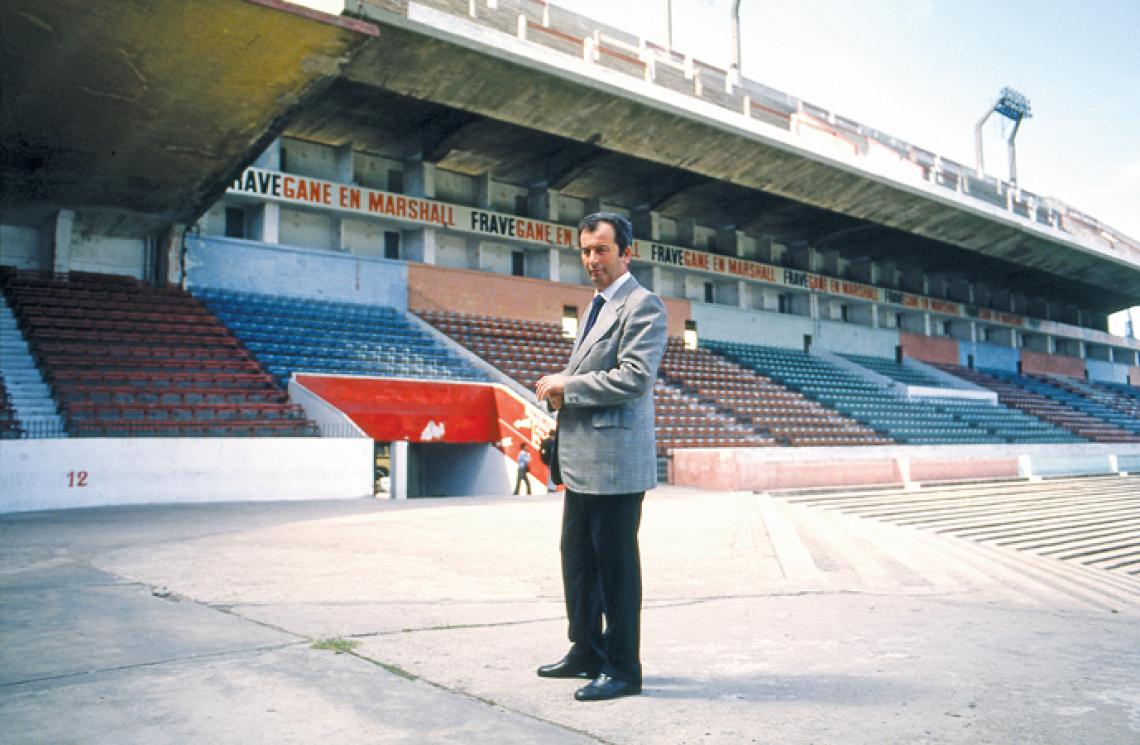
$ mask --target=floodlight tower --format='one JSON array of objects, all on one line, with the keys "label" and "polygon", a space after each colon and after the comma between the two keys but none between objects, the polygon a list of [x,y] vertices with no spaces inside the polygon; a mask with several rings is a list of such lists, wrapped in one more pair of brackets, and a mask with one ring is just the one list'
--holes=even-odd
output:
[{"label": "floodlight tower", "polygon": [[1003,87],[998,98],[976,125],[975,130],[976,167],[979,178],[984,175],[984,164],[982,142],[982,128],[991,115],[995,112],[1013,121],[1014,125],[1008,138],[1010,181],[1013,185],[1017,184],[1015,139],[1022,121],[1032,116],[1030,103],[1026,96],[1009,87]]},{"label": "floodlight tower", "polygon": [[741,80],[741,43],[740,20],[739,13],[741,0],[734,0],[731,13],[732,31],[733,60],[730,69],[730,77],[733,85],[739,85]]}]

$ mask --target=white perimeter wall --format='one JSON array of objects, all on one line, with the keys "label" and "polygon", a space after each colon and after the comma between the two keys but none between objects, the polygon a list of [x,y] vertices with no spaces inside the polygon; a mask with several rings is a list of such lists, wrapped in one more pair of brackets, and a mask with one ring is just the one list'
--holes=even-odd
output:
[{"label": "white perimeter wall", "polygon": [[814,334],[814,323],[807,317],[753,311],[710,304],[693,302],[691,316],[697,323],[699,336],[703,339],[711,339],[760,345],[803,349],[803,336]]},{"label": "white perimeter wall", "polygon": [[0,512],[9,512],[118,504],[129,504],[358,498],[373,496],[373,441],[365,438],[79,438],[65,439],[0,441]]},{"label": "white perimeter wall", "polygon": [[817,320],[802,316],[750,310],[697,302],[692,304],[692,318],[697,321],[699,334],[702,338],[798,349],[803,349],[804,335],[812,335],[814,348],[838,352],[856,351],[863,354],[893,359],[899,342],[899,333],[893,329],[878,329],[857,324]]},{"label": "white perimeter wall", "polygon": [[1084,361],[1089,374],[1089,378],[1093,381],[1104,381],[1120,383],[1128,383],[1129,366],[1127,365],[1092,359],[1085,359]]},{"label": "white perimeter wall", "polygon": [[204,287],[364,304],[381,304],[407,310],[407,263],[336,252],[315,250],[218,237],[186,236],[187,288]]},{"label": "white perimeter wall", "polygon": [[39,231],[33,228],[15,226],[0,224],[0,265],[12,266],[18,269],[31,270],[39,269],[41,261],[39,239]]}]

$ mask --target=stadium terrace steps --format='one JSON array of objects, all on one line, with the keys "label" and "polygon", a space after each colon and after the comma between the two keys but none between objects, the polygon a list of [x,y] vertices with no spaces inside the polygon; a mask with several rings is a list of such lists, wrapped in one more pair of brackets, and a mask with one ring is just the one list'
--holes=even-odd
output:
[{"label": "stadium terrace steps", "polygon": [[688,350],[678,339],[670,339],[661,367],[661,376],[732,417],[737,421],[750,426],[759,434],[766,435],[782,445],[833,446],[886,444],[892,442],[853,420],[831,411],[787,388],[704,349]]},{"label": "stadium terrace steps", "polygon": [[1089,384],[1059,375],[1032,376],[1047,387],[1041,390],[1045,392],[1052,390],[1057,391],[1055,397],[1070,405],[1123,430],[1140,435],[1140,402],[1120,396],[1109,390],[1101,390]]},{"label": "stadium terrace steps", "polygon": [[1082,438],[1096,442],[1140,442],[1140,434],[1100,419],[1094,412],[1106,412],[1117,420],[1116,411],[1103,406],[1040,379],[999,370],[977,370],[938,364],[939,368],[996,392],[1001,403],[1023,411],[1071,432]]},{"label": "stadium terrace steps", "polygon": [[6,299],[0,293],[0,378],[3,382],[3,403],[0,407],[0,438],[43,437],[55,437],[64,436],[63,421],[58,412],[50,390],[43,380]]},{"label": "stadium terrace steps", "polygon": [[67,276],[10,275],[5,287],[34,356],[47,378],[71,436],[312,436],[318,433],[299,406],[288,403],[284,393],[203,305],[180,288],[155,288],[127,277],[73,273]]},{"label": "stadium terrace steps", "polygon": [[213,311],[284,388],[293,372],[358,375],[446,380],[484,380],[482,376],[395,308],[195,287],[192,291]]},{"label": "stadium terrace steps", "polygon": [[788,387],[819,403],[857,421],[884,436],[906,444],[1052,443],[1081,441],[1071,433],[1006,407],[949,398],[931,398],[913,401],[871,383],[825,360],[797,350],[702,339],[703,346]]},{"label": "stadium terrace steps", "polygon": [[[1003,546],[977,542],[953,532],[936,531],[923,524],[902,524],[888,517],[870,518],[857,508],[862,500],[914,497],[916,492],[901,490],[888,492],[879,491],[839,493],[810,497],[762,494],[740,497],[740,502],[753,502],[772,538],[772,546],[784,575],[822,591],[855,584],[863,591],[923,595],[981,593],[989,600],[1052,608],[1059,602],[1073,608],[1111,613],[1140,614],[1140,584],[1120,570],[1113,571]],[[850,502],[830,502],[829,496]],[[931,511],[938,509],[932,499]]]},{"label": "stadium terrace steps", "polygon": [[670,449],[708,447],[763,447],[773,446],[778,443],[774,438],[755,432],[753,428],[727,416],[714,405],[701,400],[681,388],[659,378],[654,386],[658,451],[665,452]]},{"label": "stadium terrace steps", "polygon": [[[424,311],[419,314],[435,327],[532,391],[540,377],[557,372],[564,368],[569,358],[573,342],[565,337],[557,324],[458,314],[440,311]],[[719,411],[717,407],[701,400],[667,380],[658,379],[654,388],[658,450],[662,454],[673,448],[706,447],[754,447],[776,445],[775,439],[754,432],[752,428]]]},{"label": "stadium terrace steps", "polygon": [[1114,573],[1103,575],[1102,580],[1128,593],[1133,604],[1140,608],[1140,505],[1135,498],[1135,477],[1110,476],[962,485],[927,485],[919,491],[900,489],[830,493],[787,497],[791,502],[871,520],[948,535],[1009,550],[1026,552]]},{"label": "stadium terrace steps", "polygon": [[417,314],[434,327],[527,388],[533,391],[539,377],[561,370],[569,358],[572,342],[563,337],[557,325],[523,320],[511,320],[482,316],[466,315],[441,311],[422,311]]},{"label": "stadium terrace steps", "polygon": [[0,439],[18,439],[23,433],[18,419],[12,407],[5,382],[2,375],[0,375]]},{"label": "stadium terrace steps", "polygon": [[1090,382],[1056,376],[1050,376],[1049,380],[1055,384],[1082,395],[1126,414],[1140,423],[1140,388],[1132,387],[1125,384],[1106,382]]},{"label": "stadium terrace steps", "polygon": [[942,380],[919,369],[907,366],[894,360],[866,355],[850,354],[844,353],[840,356],[854,363],[905,385],[920,386],[934,388],[949,388],[947,381]]}]

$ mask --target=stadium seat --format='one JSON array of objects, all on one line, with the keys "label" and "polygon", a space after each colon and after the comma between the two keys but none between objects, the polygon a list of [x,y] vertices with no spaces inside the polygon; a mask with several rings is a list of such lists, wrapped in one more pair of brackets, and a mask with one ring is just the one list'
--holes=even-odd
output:
[{"label": "stadium seat", "polygon": [[241,344],[198,300],[177,287],[156,288],[129,278],[75,273],[65,277],[17,273],[7,277],[4,292],[27,337],[29,348],[50,387],[70,436],[314,436],[317,430]]}]

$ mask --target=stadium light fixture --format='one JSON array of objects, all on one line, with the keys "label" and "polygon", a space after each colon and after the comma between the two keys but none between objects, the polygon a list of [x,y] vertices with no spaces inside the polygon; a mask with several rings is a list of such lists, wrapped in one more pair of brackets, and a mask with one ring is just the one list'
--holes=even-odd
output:
[{"label": "stadium light fixture", "polygon": [[975,127],[976,170],[979,178],[984,177],[984,162],[982,140],[982,128],[992,114],[997,113],[1012,121],[1014,125],[1007,139],[1009,154],[1010,182],[1016,187],[1017,183],[1015,139],[1022,121],[1032,117],[1030,101],[1025,95],[1009,87],[1004,87],[995,102],[978,122]]},{"label": "stadium light fixture", "polygon": [[734,0],[731,13],[731,21],[733,56],[733,60],[730,69],[730,74],[732,85],[739,85],[741,80],[741,43],[740,20],[739,13],[741,0]]}]

